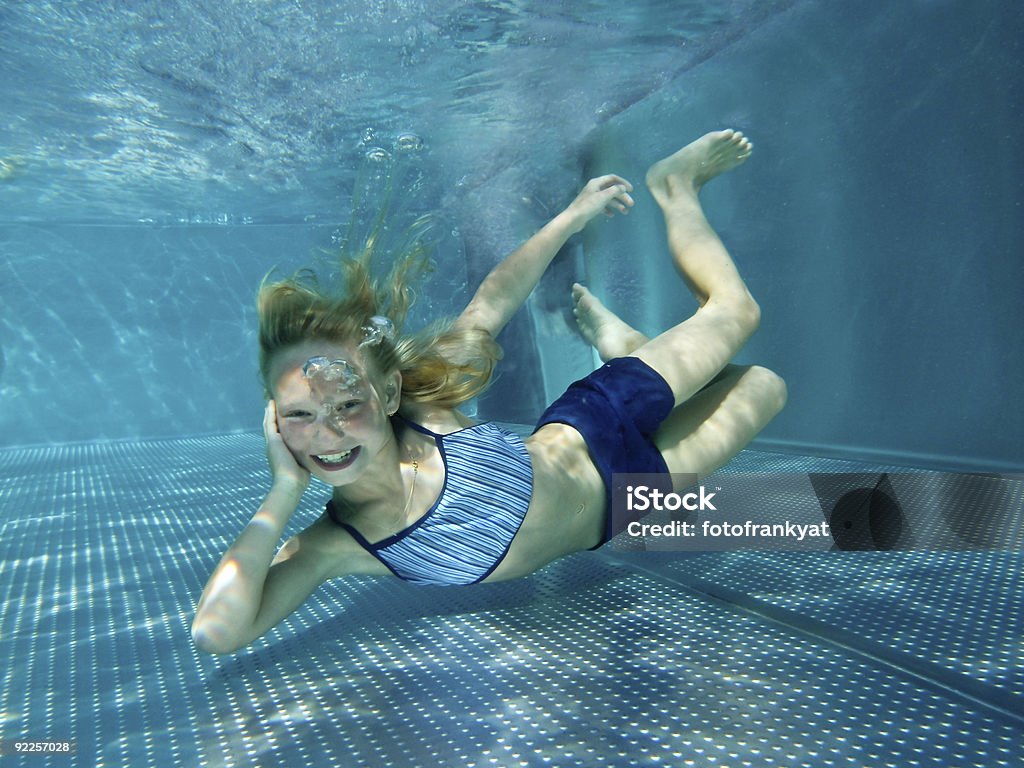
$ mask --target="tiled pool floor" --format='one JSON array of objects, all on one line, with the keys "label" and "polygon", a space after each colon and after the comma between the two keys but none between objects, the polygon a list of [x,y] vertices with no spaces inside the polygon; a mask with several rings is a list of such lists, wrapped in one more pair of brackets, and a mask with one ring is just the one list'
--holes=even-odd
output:
[{"label": "tiled pool floor", "polygon": [[[6,765],[157,766],[829,766],[1024,766],[1024,561],[1017,551],[783,552],[666,553],[638,551],[638,543],[573,556],[519,581],[457,588],[419,588],[392,580],[349,578],[329,583],[267,638],[230,657],[198,654],[188,635],[194,604],[211,569],[256,507],[268,483],[261,437],[254,433],[183,439],[60,446],[0,451],[0,660],[0,732]],[[893,468],[747,451],[705,483],[764,476],[762,504],[813,504],[821,500],[806,479],[813,473],[878,472]],[[74,740],[75,754],[14,755],[14,740]],[[1012,523],[1020,524],[1020,481],[992,478],[989,484],[1008,497]],[[296,529],[319,514],[327,489],[311,489],[293,524]]]}]

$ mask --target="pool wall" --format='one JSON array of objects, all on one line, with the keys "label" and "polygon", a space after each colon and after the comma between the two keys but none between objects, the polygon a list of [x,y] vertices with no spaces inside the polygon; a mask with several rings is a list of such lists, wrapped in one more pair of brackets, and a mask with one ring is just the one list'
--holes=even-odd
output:
[{"label": "pool wall", "polygon": [[[214,225],[206,224],[112,226],[104,223],[17,223],[0,229],[0,282],[3,286],[0,333],[3,369],[0,373],[0,447],[253,430],[261,428],[264,401],[258,375],[255,294],[262,277],[275,266],[280,277],[310,265],[328,266],[343,224]],[[448,237],[417,313],[441,312],[465,297],[465,255]]]},{"label": "pool wall", "polygon": [[[1021,48],[1024,14],[1017,3],[907,3],[862,5],[828,2],[798,4],[612,120],[594,137],[587,176],[615,170],[639,184],[649,163],[710,128],[733,127],[750,134],[756,150],[749,164],[707,185],[704,205],[762,308],[762,326],[738,360],[773,367],[789,382],[789,405],[754,444],[772,450],[888,461],[947,469],[1021,471],[1024,410],[1008,383],[1024,379],[1024,347],[1015,339],[1024,319],[1020,296],[1024,281],[1024,191],[1021,150],[1014,127],[1021,122]],[[671,268],[658,211],[645,189],[627,223],[594,228],[586,244],[586,275],[591,286],[618,313],[649,335],[678,322],[696,308]]]}]

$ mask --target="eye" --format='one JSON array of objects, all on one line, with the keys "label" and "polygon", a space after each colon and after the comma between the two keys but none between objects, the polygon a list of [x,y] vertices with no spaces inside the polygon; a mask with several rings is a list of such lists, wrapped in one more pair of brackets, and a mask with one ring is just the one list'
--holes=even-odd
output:
[{"label": "eye", "polygon": [[285,418],[292,419],[302,419],[311,417],[311,413],[307,411],[297,410],[292,410],[294,411],[289,411],[284,414]]},{"label": "eye", "polygon": [[352,410],[357,408],[363,403],[358,400],[350,400],[342,403],[338,406],[339,410]]}]

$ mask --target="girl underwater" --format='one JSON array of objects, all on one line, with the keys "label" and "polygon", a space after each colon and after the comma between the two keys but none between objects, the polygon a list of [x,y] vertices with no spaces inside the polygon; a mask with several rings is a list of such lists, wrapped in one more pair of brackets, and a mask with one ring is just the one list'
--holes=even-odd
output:
[{"label": "girl underwater", "polygon": [[[711,132],[650,167],[645,181],[664,215],[672,258],[700,306],[690,318],[650,340],[624,322],[580,284],[572,285],[573,311],[581,332],[606,364],[571,387],[547,409],[526,441],[490,423],[476,424],[455,408],[485,388],[501,352],[494,340],[528,296],[562,245],[598,214],[627,213],[633,204],[631,183],[614,174],[592,179],[566,209],[493,269],[457,320],[412,336],[398,333],[410,303],[409,283],[425,259],[417,249],[398,261],[383,286],[369,277],[368,256],[346,262],[346,293],[333,297],[295,278],[261,285],[258,297],[260,368],[268,398],[263,425],[273,483],[263,503],[211,575],[197,607],[191,633],[198,649],[227,654],[248,645],[300,606],[324,581],[350,574],[394,575],[418,584],[464,584],[520,578],[567,554],[600,546],[613,536],[611,505],[612,473],[649,472],[707,475],[738,453],[785,406],[786,387],[781,377],[762,367],[729,364],[759,325],[760,311],[723,245],[705,218],[697,195],[706,181],[746,161],[753,147],[739,131]],[[334,488],[324,515],[277,550],[277,545],[313,475]]]}]

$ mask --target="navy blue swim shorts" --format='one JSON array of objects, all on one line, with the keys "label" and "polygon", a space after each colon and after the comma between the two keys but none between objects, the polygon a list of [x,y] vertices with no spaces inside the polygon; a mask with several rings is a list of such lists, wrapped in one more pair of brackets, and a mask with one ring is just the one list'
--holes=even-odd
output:
[{"label": "navy blue swim shorts", "polygon": [[588,376],[574,383],[543,413],[534,431],[549,423],[564,423],[576,429],[585,440],[589,453],[605,484],[607,501],[605,534],[600,546],[620,532],[614,527],[625,528],[623,520],[613,525],[612,504],[613,473],[668,473],[668,467],[653,441],[653,435],[674,407],[674,395],[664,378],[637,357],[619,357],[610,360]]}]

